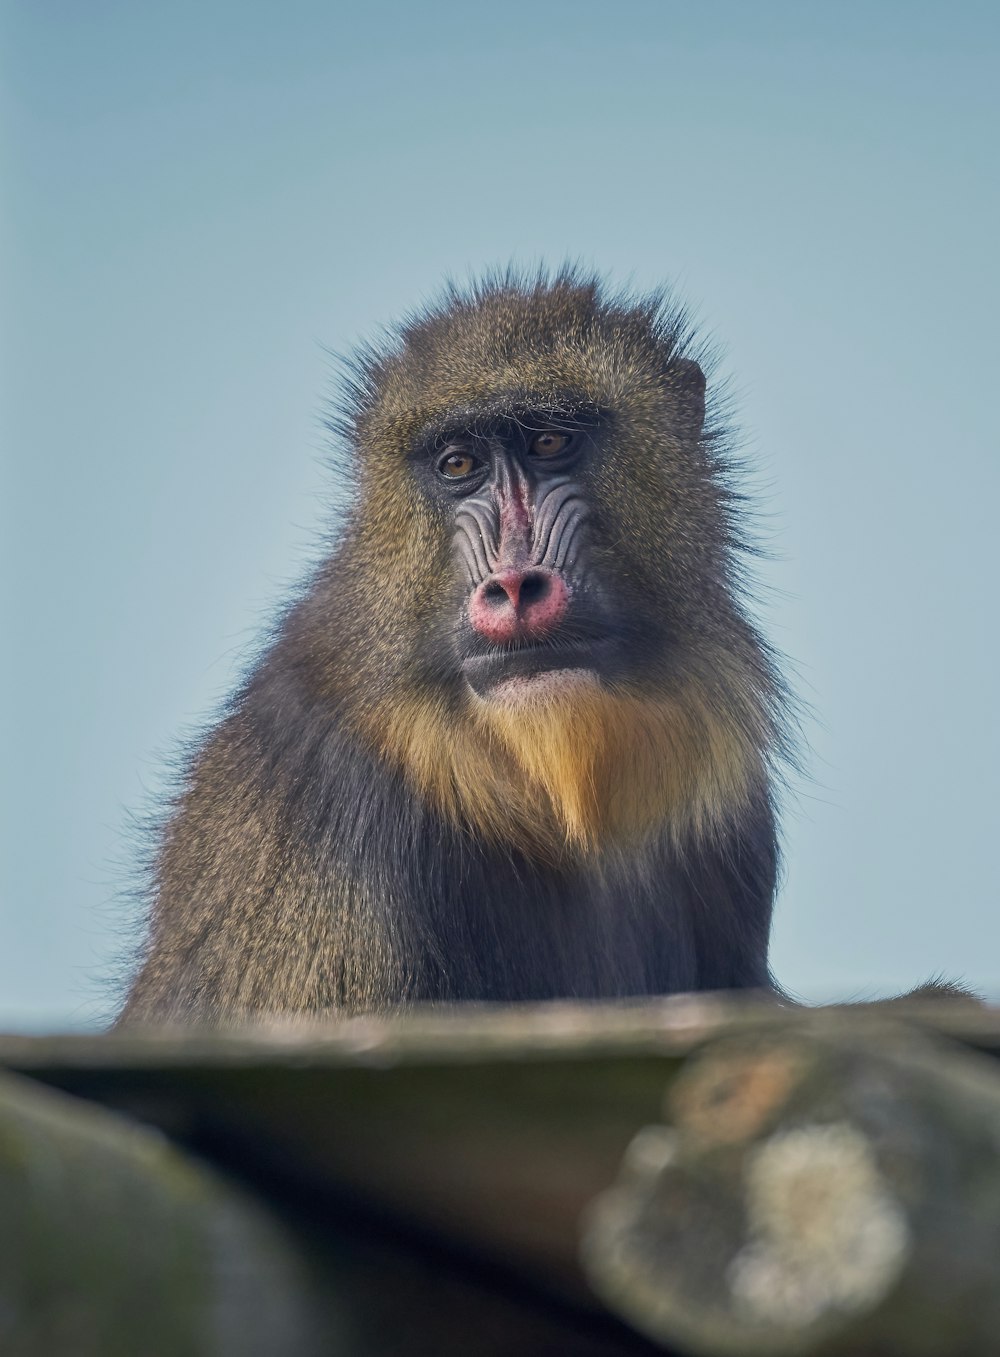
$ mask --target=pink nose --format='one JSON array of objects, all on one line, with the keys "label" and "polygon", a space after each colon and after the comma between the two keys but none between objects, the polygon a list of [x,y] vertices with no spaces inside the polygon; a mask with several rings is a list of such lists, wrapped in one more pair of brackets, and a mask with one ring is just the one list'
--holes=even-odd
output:
[{"label": "pink nose", "polygon": [[475,630],[494,644],[506,644],[524,638],[544,638],[556,628],[565,613],[568,601],[568,589],[559,575],[544,569],[535,568],[524,570],[512,568],[496,573],[481,583],[473,593],[469,607],[470,622]]}]

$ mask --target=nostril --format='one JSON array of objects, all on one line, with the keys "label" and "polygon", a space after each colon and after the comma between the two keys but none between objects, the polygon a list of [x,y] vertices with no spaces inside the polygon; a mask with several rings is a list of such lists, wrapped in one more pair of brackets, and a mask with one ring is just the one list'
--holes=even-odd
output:
[{"label": "nostril", "polygon": [[526,575],[521,583],[520,594],[520,603],[526,607],[541,601],[549,594],[551,587],[550,577],[542,572],[531,572]]},{"label": "nostril", "polygon": [[482,590],[483,601],[490,607],[503,606],[511,601],[508,589],[498,582],[493,581],[486,584]]}]

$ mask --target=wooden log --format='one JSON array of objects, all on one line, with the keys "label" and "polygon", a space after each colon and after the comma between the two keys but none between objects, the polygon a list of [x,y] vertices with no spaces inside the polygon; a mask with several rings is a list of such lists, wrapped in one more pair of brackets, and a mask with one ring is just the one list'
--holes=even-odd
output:
[{"label": "wooden log", "polygon": [[547,1357],[561,1351],[580,1357],[639,1357],[648,1349],[641,1339],[610,1316],[602,1319],[547,1301],[505,1276],[349,1212],[315,1211],[304,1195],[285,1203],[280,1215],[175,1148],[161,1134],[25,1079],[0,1075],[0,1353],[5,1357],[336,1357],[507,1357]]},{"label": "wooden log", "polygon": [[349,1351],[327,1327],[327,1341],[320,1349],[318,1321],[304,1267],[283,1228],[244,1193],[176,1150],[157,1132],[17,1076],[0,1075],[0,1351],[7,1357],[286,1357]]},{"label": "wooden log", "polygon": [[[0,1064],[155,1125],[221,1170],[251,1184],[291,1228],[320,1278],[320,1290],[331,1311],[327,1352],[338,1352],[336,1335],[348,1332],[351,1357],[459,1353],[618,1351],[627,1338],[614,1328],[600,1328],[599,1303],[585,1280],[577,1259],[580,1213],[614,1178],[627,1145],[641,1127],[661,1117],[663,1090],[696,1049],[725,1036],[766,1028],[788,1037],[820,1025],[844,1033],[867,1021],[864,1009],[808,1012],[738,995],[698,996],[637,1003],[421,1007],[393,1017],[267,1024],[235,1032],[163,1030],[84,1036],[0,1037]],[[1000,1012],[970,1005],[910,1002],[904,1018],[950,1034],[968,1046],[1000,1054]],[[340,1211],[344,1201],[401,1233],[374,1256],[359,1252],[357,1232]],[[452,1261],[415,1269],[416,1239],[442,1242]],[[310,1237],[290,1213],[293,1198],[306,1203],[314,1229]],[[465,1255],[480,1260],[474,1275],[458,1276]],[[479,1315],[473,1346],[461,1316]],[[394,1316],[410,1316],[405,1342]]]},{"label": "wooden log", "polygon": [[704,1357],[991,1357],[1000,1352],[1000,1076],[996,1062],[897,1023],[827,1010],[796,1023],[718,1039],[690,1059],[668,1091],[665,1122],[640,1131],[627,1153],[618,1180],[588,1211],[582,1254],[585,1270],[606,1303],[655,1340]]}]

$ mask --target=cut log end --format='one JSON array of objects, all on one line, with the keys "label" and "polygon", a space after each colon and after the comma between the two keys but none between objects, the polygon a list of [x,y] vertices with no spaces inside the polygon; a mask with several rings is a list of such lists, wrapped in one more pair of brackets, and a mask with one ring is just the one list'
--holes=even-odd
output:
[{"label": "cut log end", "polygon": [[718,1357],[890,1353],[896,1357],[996,1353],[1000,1324],[995,1279],[1000,1273],[1000,1081],[991,1062],[884,1027],[874,1042],[853,1034],[765,1033],[712,1044],[680,1074],[667,1103],[672,1126],[646,1128],[626,1156],[617,1183],[593,1204],[586,1221],[582,1257],[592,1283],[608,1304],[646,1334],[683,1350]]}]

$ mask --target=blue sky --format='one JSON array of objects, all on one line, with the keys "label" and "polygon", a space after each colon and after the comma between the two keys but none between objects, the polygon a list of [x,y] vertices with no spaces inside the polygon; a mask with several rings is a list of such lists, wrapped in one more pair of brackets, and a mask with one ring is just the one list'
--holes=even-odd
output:
[{"label": "blue sky", "polygon": [[3,193],[2,577],[4,629],[0,1023],[20,1027],[99,1021],[136,912],[125,891],[137,863],[131,820],[162,796],[165,766],[230,688],[261,626],[310,563],[335,490],[323,465],[322,409],[334,376],[329,358],[457,277],[500,262],[576,259],[640,287],[671,280],[725,350],[772,557],[762,566],[760,617],[790,661],[811,751],[785,815],[787,870],[774,933],[774,968],[790,989],[812,998],[893,992],[941,970],[999,996],[997,630],[998,113],[1000,10],[995,4],[646,2],[425,3],[125,3],[0,4]]}]

